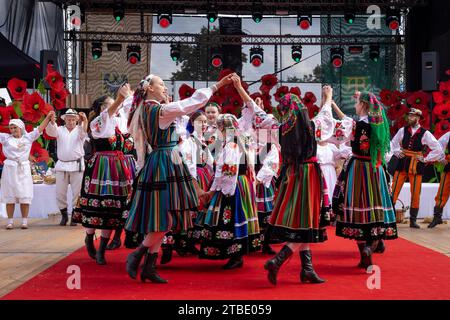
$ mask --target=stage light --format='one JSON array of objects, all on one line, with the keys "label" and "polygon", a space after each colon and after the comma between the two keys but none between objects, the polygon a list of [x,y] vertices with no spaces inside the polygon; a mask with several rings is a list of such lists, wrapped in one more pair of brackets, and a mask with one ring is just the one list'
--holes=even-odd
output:
[{"label": "stage light", "polygon": [[355,54],[353,55],[362,54],[364,50],[363,47],[364,46],[350,46],[348,50],[350,54]]},{"label": "stage light", "polygon": [[378,62],[380,57],[380,46],[378,45],[371,45],[370,48],[370,59],[375,62]]},{"label": "stage light", "polygon": [[291,52],[292,59],[297,63],[301,61],[302,57],[302,46],[300,45],[292,45]]},{"label": "stage light", "polygon": [[254,67],[259,67],[264,61],[264,51],[262,47],[254,47],[250,48],[250,61]]},{"label": "stage light", "polygon": [[170,13],[159,13],[157,19],[157,23],[158,23],[160,27],[165,28],[169,27],[172,23],[172,14]]},{"label": "stage light", "polygon": [[120,22],[124,17],[125,15],[124,4],[122,0],[115,0],[113,6],[113,15],[116,22]]},{"label": "stage light", "polygon": [[181,48],[180,44],[176,43],[172,43],[171,46],[170,55],[173,61],[176,62],[180,59],[181,53]]},{"label": "stage light", "polygon": [[261,12],[257,11],[253,11],[252,14],[252,18],[254,22],[259,23],[261,22],[263,18],[263,14]]},{"label": "stage light", "polygon": [[98,60],[102,55],[102,43],[100,42],[92,42],[92,48],[91,50],[93,59],[96,60]]},{"label": "stage light", "polygon": [[211,60],[210,60],[213,67],[218,68],[222,66],[223,62],[222,54],[216,51],[219,49],[214,49],[216,50],[212,50],[211,56]]},{"label": "stage light", "polygon": [[312,15],[298,15],[297,18],[297,24],[300,28],[304,30],[308,30],[311,27],[312,23]]},{"label": "stage light", "polygon": [[336,68],[341,68],[344,62],[344,49],[342,48],[332,48],[331,51],[331,61],[332,65]]},{"label": "stage light", "polygon": [[400,11],[396,10],[389,9],[387,12],[386,17],[386,24],[390,29],[394,31],[398,29],[400,29],[399,28],[401,24],[400,15]]},{"label": "stage light", "polygon": [[127,48],[127,59],[131,64],[135,64],[141,61],[141,50],[140,46],[136,45],[129,45]]},{"label": "stage light", "polygon": [[211,7],[208,9],[207,18],[210,23],[214,23],[217,20],[218,14],[217,10],[213,7]]},{"label": "stage light", "polygon": [[346,12],[344,18],[346,23],[348,24],[352,24],[354,23],[356,18],[354,13],[348,12]]}]

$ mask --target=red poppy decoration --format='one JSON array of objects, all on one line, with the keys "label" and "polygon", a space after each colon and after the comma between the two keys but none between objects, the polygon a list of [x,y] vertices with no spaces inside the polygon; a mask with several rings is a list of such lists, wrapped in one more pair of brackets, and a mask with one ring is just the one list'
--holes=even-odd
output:
[{"label": "red poppy decoration", "polygon": [[447,120],[442,120],[437,123],[436,126],[434,134],[437,139],[441,138],[443,135],[450,131],[450,122]]},{"label": "red poppy decoration", "polygon": [[403,100],[407,97],[408,93],[401,93],[400,91],[396,90],[392,92],[392,101],[393,105],[395,105],[403,103]]},{"label": "red poppy decoration", "polygon": [[0,146],[0,164],[2,165],[4,164],[4,160],[6,160],[6,158],[3,153],[2,149],[3,147],[1,143]]},{"label": "red poppy decoration", "polygon": [[386,106],[387,107],[391,107],[393,104],[394,99],[393,94],[391,90],[383,89],[380,93],[380,97],[382,104]]},{"label": "red poppy decoration", "polygon": [[280,86],[276,91],[274,95],[275,100],[278,102],[280,101],[282,97],[289,93],[289,88],[286,86]]},{"label": "red poppy decoration", "polygon": [[409,110],[407,106],[403,104],[398,104],[395,106],[390,107],[387,111],[387,117],[391,120],[393,121],[399,118],[404,116]]},{"label": "red poppy decoration", "polygon": [[433,92],[433,97],[436,104],[440,104],[448,102],[450,102],[450,79],[449,81],[443,82],[440,83],[439,91],[437,92]]},{"label": "red poppy decoration", "polygon": [[295,94],[296,96],[301,97],[301,91],[299,87],[291,87],[289,91],[291,94]]},{"label": "red poppy decoration", "polygon": [[58,138],[48,135],[45,128],[43,134],[44,135],[42,135],[44,139],[49,140],[55,140]]},{"label": "red poppy decoration", "polygon": [[410,107],[413,108],[417,108],[415,109],[421,108],[424,106],[428,106],[429,102],[429,98],[428,94],[422,91],[412,93],[407,100],[408,105],[412,106]]},{"label": "red poppy decoration", "polygon": [[8,81],[7,87],[13,99],[18,100],[22,100],[25,93],[26,93],[27,83],[24,81],[16,78],[12,78],[12,79]]},{"label": "red poppy decoration", "polygon": [[266,94],[262,94],[262,98],[264,107],[264,110],[269,113],[272,113],[273,111],[271,96],[270,94],[264,93]]},{"label": "red poppy decoration", "polygon": [[209,101],[210,102],[216,103],[220,106],[222,107],[225,101],[225,98],[219,95],[213,95]]},{"label": "red poppy decoration", "polygon": [[445,103],[434,106],[433,113],[438,119],[442,120],[449,119],[450,117],[450,102]]},{"label": "red poppy decoration", "polygon": [[304,98],[302,100],[305,105],[305,106],[310,107],[308,106],[313,106],[317,101],[317,99],[313,92],[306,92]]},{"label": "red poppy decoration", "polygon": [[32,132],[34,130],[34,126],[30,124],[25,124],[25,128],[26,132]]},{"label": "red poppy decoration", "polygon": [[61,91],[65,86],[64,80],[60,73],[58,71],[54,70],[51,64],[50,63],[47,67],[47,75],[45,79],[48,84],[50,85],[51,89],[57,91]]},{"label": "red poppy decoration", "polygon": [[428,114],[426,115],[424,115],[423,120],[422,118],[419,122],[422,127],[427,130],[430,130],[430,115]]},{"label": "red poppy decoration", "polygon": [[243,81],[241,81],[242,86],[244,90],[248,92],[249,84],[247,82]]},{"label": "red poppy decoration", "polygon": [[50,159],[48,151],[41,146],[38,142],[34,142],[32,145],[31,149],[30,154],[34,159],[37,163],[42,162],[46,162]]},{"label": "red poppy decoration", "polygon": [[231,107],[232,108],[231,113],[237,116],[238,115],[240,114],[243,104],[243,101],[239,95],[232,95],[230,99],[229,104]]},{"label": "red poppy decoration", "polygon": [[7,106],[9,107],[0,107],[0,124],[8,126],[9,125],[9,121],[12,119],[18,118],[12,106]]},{"label": "red poppy decoration", "polygon": [[223,106],[222,109],[222,114],[233,114],[233,106],[229,105],[231,104],[227,104]]},{"label": "red poppy decoration", "polygon": [[256,98],[261,98],[262,100],[263,96],[260,92],[256,92],[250,95],[250,97],[254,100],[258,99]]},{"label": "red poppy decoration", "polygon": [[269,93],[274,86],[278,83],[278,80],[276,76],[271,74],[266,74],[268,75],[264,75],[261,79],[262,84],[260,87],[261,92],[265,93]]},{"label": "red poppy decoration", "polygon": [[46,115],[52,110],[51,106],[45,103],[45,102],[37,92],[30,95],[26,94],[25,93],[23,103],[21,107],[23,112],[23,119],[33,123],[37,123],[42,117]]},{"label": "red poppy decoration", "polygon": [[307,105],[305,104],[308,110],[308,112],[310,119],[312,119],[319,113],[320,109],[317,105],[313,104]]},{"label": "red poppy decoration", "polygon": [[179,95],[181,100],[183,100],[192,96],[196,90],[188,85],[186,84],[182,84],[179,89]]}]

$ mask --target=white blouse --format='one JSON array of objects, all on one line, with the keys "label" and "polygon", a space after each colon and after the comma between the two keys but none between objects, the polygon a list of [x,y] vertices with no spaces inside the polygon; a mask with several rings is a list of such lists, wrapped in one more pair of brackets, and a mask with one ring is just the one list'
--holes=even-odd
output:
[{"label": "white blouse", "polygon": [[263,165],[257,174],[256,179],[264,184],[267,189],[270,185],[273,178],[278,176],[278,172],[280,167],[280,151],[277,145],[273,143],[270,150],[263,161]]},{"label": "white blouse", "polygon": [[318,144],[317,147],[317,157],[319,165],[331,165],[334,167],[339,159],[344,159],[348,157],[348,156],[352,154],[352,149],[347,146],[342,146],[339,148],[335,145],[331,143],[326,144],[328,145],[323,146]]},{"label": "white blouse", "polygon": [[0,143],[3,147],[3,152],[6,158],[10,160],[21,162],[29,160],[30,153],[33,142],[39,138],[41,134],[37,127],[33,131],[25,134],[20,138],[15,138],[10,134],[0,133]]},{"label": "white blouse", "polygon": [[[187,166],[192,177],[197,181],[197,164],[201,164],[205,161],[206,165],[212,168],[214,161],[213,157],[209,149],[206,146],[204,152],[201,149],[202,142],[198,138],[196,133],[194,132],[191,137],[182,141],[183,142],[179,145],[179,149],[182,155],[183,161]],[[203,160],[199,157],[204,157]]]}]

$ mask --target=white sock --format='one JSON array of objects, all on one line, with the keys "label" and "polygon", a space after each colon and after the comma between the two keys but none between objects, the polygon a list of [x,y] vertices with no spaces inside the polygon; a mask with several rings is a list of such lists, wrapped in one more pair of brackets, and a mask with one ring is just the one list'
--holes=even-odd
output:
[{"label": "white sock", "polygon": [[14,220],[11,218],[12,219],[8,219],[8,224],[14,224]]},{"label": "white sock", "polygon": [[27,225],[28,219],[27,218],[23,218],[22,220],[22,224]]}]

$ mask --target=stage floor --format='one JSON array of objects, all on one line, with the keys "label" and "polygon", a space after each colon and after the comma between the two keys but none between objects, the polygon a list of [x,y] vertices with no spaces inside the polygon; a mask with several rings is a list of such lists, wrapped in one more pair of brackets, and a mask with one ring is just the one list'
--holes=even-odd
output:
[{"label": "stage floor", "polygon": [[[20,230],[17,218],[16,229],[9,231],[4,229],[6,219],[0,219],[0,297],[4,296],[37,275],[83,246],[84,234],[81,226],[75,227],[62,227],[58,225],[60,216],[52,216],[48,219],[30,219],[30,230]],[[441,225],[431,230],[426,228],[426,224],[421,224],[422,230],[409,229],[408,225],[402,224],[399,228],[401,237],[422,246],[446,255],[450,258],[450,224]],[[179,258],[174,252],[174,259]],[[330,233],[335,229],[330,229]],[[328,246],[325,242],[324,247]]]}]

